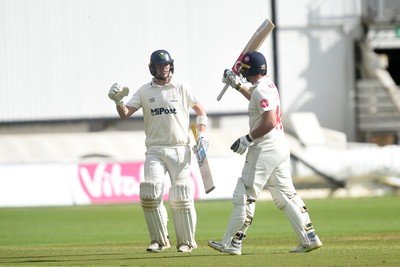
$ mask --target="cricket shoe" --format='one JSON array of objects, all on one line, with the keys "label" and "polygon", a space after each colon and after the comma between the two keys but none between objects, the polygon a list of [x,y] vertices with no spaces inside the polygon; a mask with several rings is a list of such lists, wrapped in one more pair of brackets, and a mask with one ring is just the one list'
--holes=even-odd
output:
[{"label": "cricket shoe", "polygon": [[222,244],[216,241],[208,241],[208,245],[212,248],[220,252],[224,251],[223,250]]},{"label": "cricket shoe", "polygon": [[292,253],[304,253],[309,252],[313,250],[317,249],[323,246],[323,244],[320,240],[318,236],[314,234],[313,237],[309,238],[310,242],[310,244],[308,245],[303,245],[301,244],[288,252]]},{"label": "cricket shoe", "polygon": [[147,251],[150,252],[161,252],[163,250],[167,249],[171,247],[171,244],[169,240],[166,246],[163,246],[161,245],[157,242],[153,241],[150,246],[147,247]]},{"label": "cricket shoe", "polygon": [[241,255],[241,246],[242,244],[238,242],[236,242],[232,240],[232,241],[228,246],[224,246],[220,243],[215,241],[209,241],[208,244],[210,247],[220,252],[226,253],[232,255]]},{"label": "cricket shoe", "polygon": [[178,252],[181,252],[188,253],[192,252],[193,248],[188,245],[184,244],[181,244],[178,248]]}]

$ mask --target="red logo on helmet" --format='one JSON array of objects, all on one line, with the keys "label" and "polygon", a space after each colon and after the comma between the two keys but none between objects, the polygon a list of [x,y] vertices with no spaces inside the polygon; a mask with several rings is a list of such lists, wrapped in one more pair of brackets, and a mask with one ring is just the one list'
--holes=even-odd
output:
[{"label": "red logo on helmet", "polygon": [[267,108],[269,105],[269,103],[267,99],[262,99],[260,102],[260,106],[263,108]]},{"label": "red logo on helmet", "polygon": [[249,56],[245,56],[247,57],[244,57],[244,62],[248,62],[249,60]]}]

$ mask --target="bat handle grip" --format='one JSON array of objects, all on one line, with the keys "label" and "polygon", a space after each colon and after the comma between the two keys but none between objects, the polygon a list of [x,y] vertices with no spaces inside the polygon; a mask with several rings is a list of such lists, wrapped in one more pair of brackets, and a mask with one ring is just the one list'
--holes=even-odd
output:
[{"label": "bat handle grip", "polygon": [[228,88],[230,86],[227,84],[226,83],[223,89],[222,89],[217,98],[217,101],[220,101],[222,97]]},{"label": "bat handle grip", "polygon": [[196,129],[196,125],[193,123],[191,125],[191,129],[195,140],[196,142],[197,136]]}]

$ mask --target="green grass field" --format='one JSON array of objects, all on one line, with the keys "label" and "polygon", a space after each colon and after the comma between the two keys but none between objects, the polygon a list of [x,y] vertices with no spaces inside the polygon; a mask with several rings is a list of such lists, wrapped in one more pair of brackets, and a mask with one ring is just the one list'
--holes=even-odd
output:
[{"label": "green grass field", "polygon": [[[312,220],[324,245],[321,249],[305,254],[289,254],[288,250],[297,245],[297,239],[283,213],[276,208],[271,201],[258,202],[254,220],[243,246],[241,256],[232,256],[220,253],[206,246],[209,239],[217,240],[222,237],[230,215],[232,205],[230,201],[202,201],[196,202],[198,217],[196,237],[199,248],[190,253],[177,253],[175,247],[159,253],[149,253],[144,251],[149,243],[147,230],[141,208],[138,204],[59,207],[15,208],[0,208],[0,266],[20,265],[31,266],[216,266],[394,266],[400,266],[400,196],[395,196],[373,198],[306,200]],[[171,219],[169,226],[171,241],[175,244],[175,233]]]}]

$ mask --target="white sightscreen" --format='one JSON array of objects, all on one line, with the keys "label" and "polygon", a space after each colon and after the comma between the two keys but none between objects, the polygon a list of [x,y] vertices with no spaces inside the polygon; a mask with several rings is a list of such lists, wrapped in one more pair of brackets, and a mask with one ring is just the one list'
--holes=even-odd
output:
[{"label": "white sightscreen", "polygon": [[[204,103],[209,113],[246,112],[247,104],[240,95],[230,90],[219,103],[216,98],[223,85],[220,80],[224,69],[230,68],[240,52],[261,22],[266,18],[270,18],[270,1],[254,0],[160,0],[0,0],[0,122],[42,120],[117,117],[113,102],[107,98],[108,89],[115,82],[129,86],[132,94],[138,87],[149,81],[151,77],[147,67],[151,52],[158,49],[167,49],[175,61],[175,75],[189,82]],[[267,57],[268,62],[272,62],[270,37],[260,49]]]}]

